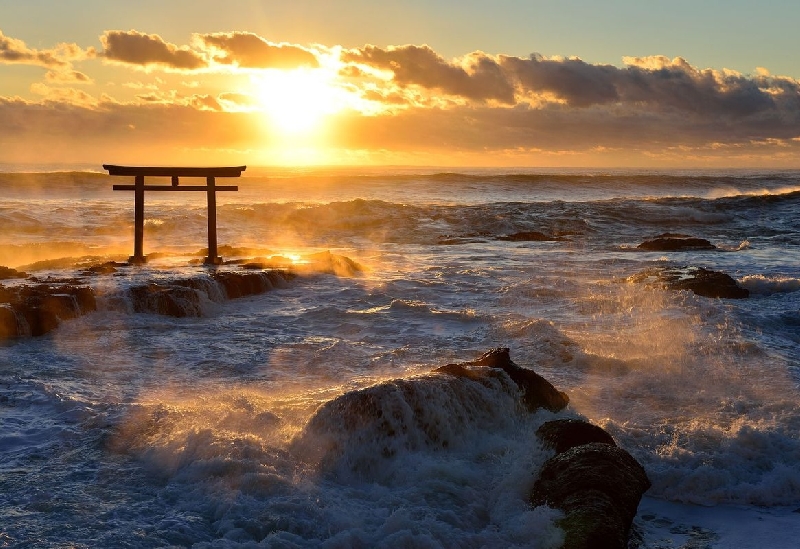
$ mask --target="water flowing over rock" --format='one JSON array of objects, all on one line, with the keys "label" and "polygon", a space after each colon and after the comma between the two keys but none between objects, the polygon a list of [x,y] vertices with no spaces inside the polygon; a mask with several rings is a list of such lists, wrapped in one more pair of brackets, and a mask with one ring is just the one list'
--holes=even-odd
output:
[{"label": "water flowing over rock", "polygon": [[[126,304],[121,309],[136,313],[147,313],[178,317],[201,317],[204,311],[204,301],[216,302],[264,293],[275,288],[283,288],[294,276],[290,272],[274,271],[218,271],[208,275],[184,278],[176,278],[129,286],[118,299]],[[98,296],[86,279],[78,277],[54,281],[29,277],[24,284],[13,286],[0,286],[0,340],[12,338],[44,335],[58,327],[62,321],[76,318],[96,310],[98,306]],[[93,277],[102,274],[113,274],[117,268],[126,265],[109,262],[81,272],[85,276]]]},{"label": "water flowing over rock", "polygon": [[34,283],[11,287],[0,287],[0,339],[28,336],[40,336],[53,330],[63,321],[77,317],[97,309],[94,291],[86,285]]}]

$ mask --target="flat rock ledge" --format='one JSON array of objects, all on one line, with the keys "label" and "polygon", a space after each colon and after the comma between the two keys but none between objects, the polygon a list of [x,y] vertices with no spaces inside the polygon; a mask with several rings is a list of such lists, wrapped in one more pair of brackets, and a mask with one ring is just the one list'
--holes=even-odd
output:
[{"label": "flat rock ledge", "polygon": [[[204,299],[216,302],[264,293],[274,288],[284,287],[295,275],[281,270],[251,271],[220,271],[206,275],[140,284],[129,287],[117,299],[123,301],[132,312],[157,314],[176,317],[202,316]],[[57,281],[42,280],[31,277],[15,286],[0,286],[0,341],[16,338],[41,336],[55,329],[63,322],[97,310],[99,297],[93,287],[82,277]],[[108,270],[99,268],[92,273]]]}]

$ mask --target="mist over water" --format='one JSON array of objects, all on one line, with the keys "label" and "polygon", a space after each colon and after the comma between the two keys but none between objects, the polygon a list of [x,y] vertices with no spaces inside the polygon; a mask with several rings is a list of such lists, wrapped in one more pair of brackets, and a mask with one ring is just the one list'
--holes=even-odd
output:
[{"label": "mist over water", "polygon": [[[0,513],[14,519],[0,527],[0,540],[9,544],[149,547],[178,546],[353,547],[557,547],[561,539],[553,510],[528,505],[528,494],[547,453],[532,433],[555,415],[584,416],[604,427],[643,464],[653,484],[647,496],[668,502],[792,510],[800,505],[800,312],[800,173],[677,173],[388,170],[275,173],[248,169],[237,193],[218,193],[219,243],[237,247],[244,258],[279,256],[293,261],[299,277],[263,295],[227,301],[206,299],[201,317],[177,318],[129,312],[124,290],[139,281],[203,275],[205,269],[187,264],[205,244],[206,206],[202,192],[146,195],[145,253],[163,252],[145,267],[87,280],[98,289],[101,310],[65,323],[47,336],[7,342],[0,349]],[[127,257],[132,252],[133,193],[110,191],[117,178],[83,172],[0,173],[0,263],[43,277],[74,276],[78,266]],[[453,393],[429,371],[448,363],[469,360],[494,346],[509,347],[514,361],[543,375],[572,399],[567,412],[526,414],[514,407],[515,391],[501,384],[470,394]],[[629,282],[628,277],[651,267],[705,267],[729,274],[752,294],[745,300],[716,299]],[[333,398],[381,383],[383,414],[396,419],[394,436],[371,426],[349,431],[326,406]],[[664,232],[709,239],[717,250],[645,253],[635,246]],[[357,262],[364,271],[336,275],[303,268],[303,257],[328,250]],[[515,240],[506,237],[535,231],[547,239]],[[436,428],[418,428],[413,416]]]}]

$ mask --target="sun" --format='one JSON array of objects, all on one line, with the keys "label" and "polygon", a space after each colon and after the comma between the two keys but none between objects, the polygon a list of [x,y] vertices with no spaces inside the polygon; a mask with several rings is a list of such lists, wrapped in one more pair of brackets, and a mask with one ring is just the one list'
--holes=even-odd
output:
[{"label": "sun", "polygon": [[265,113],[272,128],[282,135],[293,136],[310,135],[319,132],[323,129],[325,118],[340,111],[346,107],[345,92],[336,86],[329,71],[314,69],[277,70],[266,70],[253,80],[260,109]]}]

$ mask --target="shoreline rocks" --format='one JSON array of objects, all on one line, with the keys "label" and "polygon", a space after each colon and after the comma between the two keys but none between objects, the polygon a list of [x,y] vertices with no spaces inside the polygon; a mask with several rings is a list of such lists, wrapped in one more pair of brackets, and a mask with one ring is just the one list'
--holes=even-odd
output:
[{"label": "shoreline rocks", "polygon": [[[134,285],[126,289],[119,298],[128,304],[132,313],[149,313],[176,317],[203,316],[203,298],[216,302],[263,293],[275,288],[284,288],[294,275],[284,271],[220,271],[207,275]],[[98,306],[98,296],[90,281],[80,277],[60,280],[42,279],[28,276],[24,282],[11,286],[0,286],[0,341],[22,337],[37,337],[48,333],[57,328],[64,321],[82,316],[96,310]],[[126,264],[112,264],[108,263],[83,273],[86,277],[112,273]]]}]

